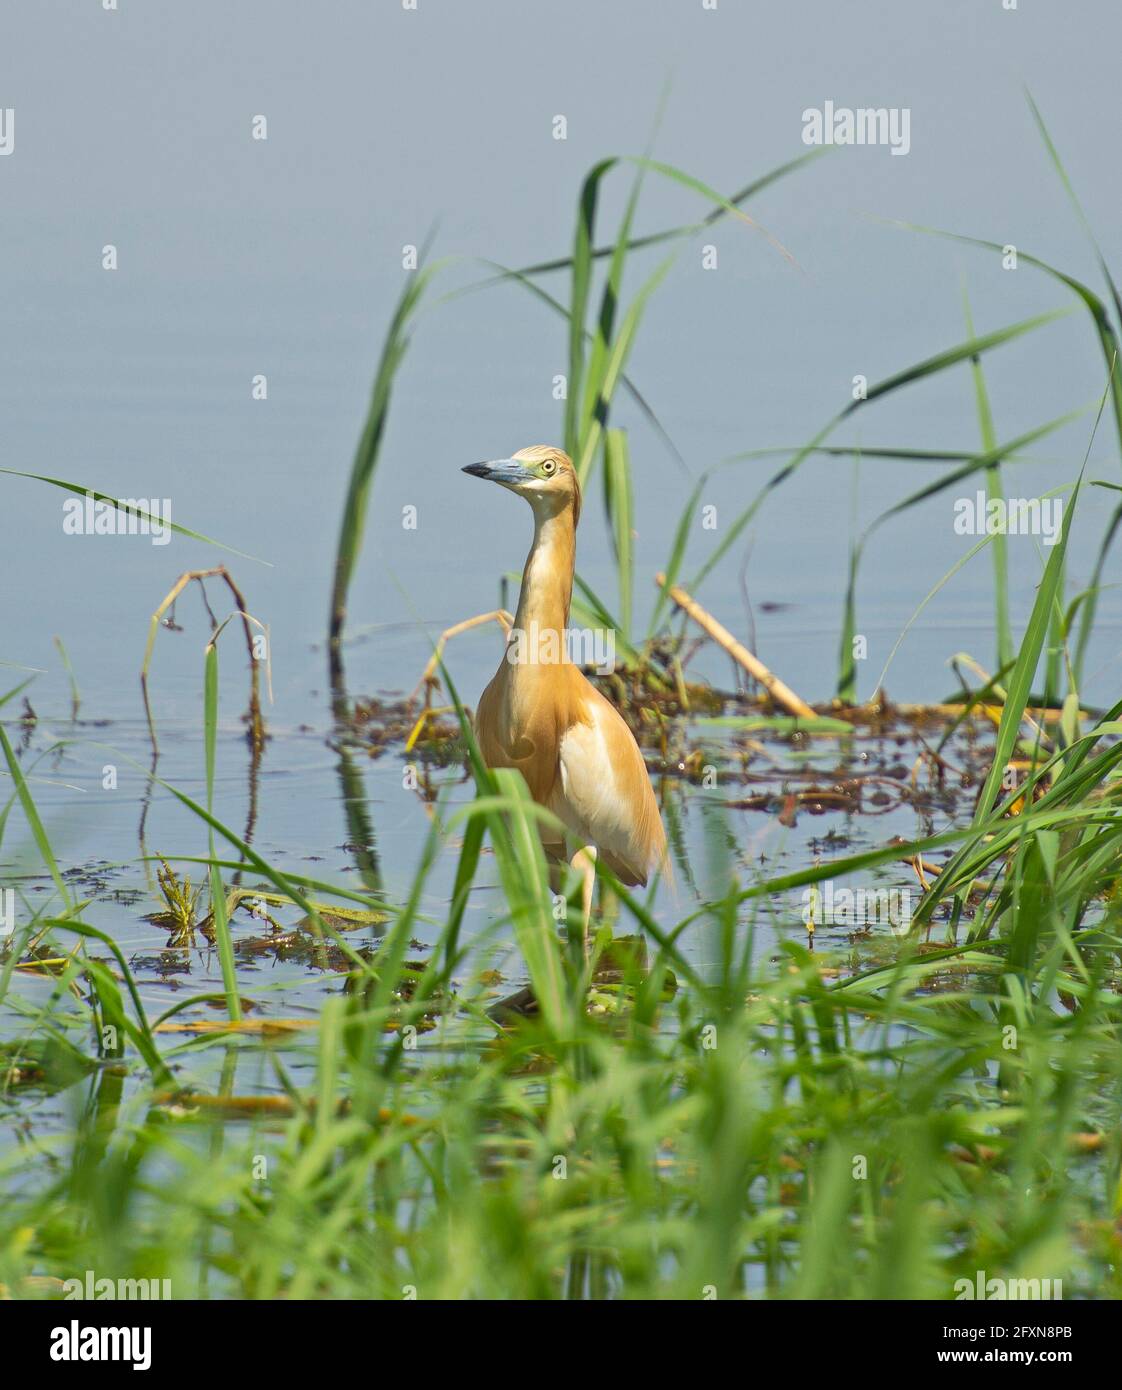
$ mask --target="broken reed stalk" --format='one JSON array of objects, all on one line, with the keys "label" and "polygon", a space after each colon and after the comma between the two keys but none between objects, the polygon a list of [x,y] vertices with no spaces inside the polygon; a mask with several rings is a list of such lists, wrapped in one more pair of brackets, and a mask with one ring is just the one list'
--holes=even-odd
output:
[{"label": "broken reed stalk", "polygon": [[[967,704],[965,699],[960,703],[891,703],[882,703],[874,699],[862,705],[850,706],[851,710],[866,714],[870,713],[895,714],[905,717],[940,716],[952,717],[961,715]],[[1036,719],[1059,720],[1064,714],[1063,708],[1056,706],[1025,706],[1025,715]],[[971,712],[999,724],[1004,706],[993,702],[975,704]],[[1080,708],[1079,718],[1085,722],[1094,717],[1094,711]]]},{"label": "broken reed stalk", "polygon": [[244,598],[226,566],[220,565],[210,569],[184,572],[178,579],[152,616],[140,677],[143,699],[153,753],[158,756],[158,746],[148,689],[148,674],[158,628],[165,615],[186,587],[193,581],[198,582],[214,633],[219,625],[207,600],[203,580],[213,577],[222,578],[233,596],[237,615],[241,617],[247,645],[251,678],[247,738],[255,753],[260,754],[264,747],[265,729],[261,710],[259,670],[253,647],[253,637],[250,624],[259,622],[248,613]]},{"label": "broken reed stalk", "polygon": [[733,637],[724,626],[704,609],[680,586],[673,585],[667,588],[665,575],[659,572],[656,576],[656,583],[667,591],[673,602],[680,608],[766,690],[773,702],[799,718],[817,719],[816,711],[776,676],[751,652]]},{"label": "broken reed stalk", "polygon": [[425,667],[421,677],[406,703],[411,708],[420,693],[425,690],[427,708],[430,701],[432,685],[446,645],[450,639],[484,624],[495,621],[504,632],[504,640],[509,640],[514,621],[513,615],[501,608],[460,621],[448,628],[439,636],[432,655]]},{"label": "broken reed stalk", "polygon": [[[152,1103],[159,1106],[175,1106],[223,1115],[230,1118],[260,1116],[292,1117],[302,1112],[315,1112],[318,1107],[316,1097],[309,1097],[301,1102],[299,1108],[294,1100],[286,1096],[226,1096],[187,1091],[164,1090],[153,1095]],[[376,1115],[377,1122],[385,1124],[392,1122],[411,1128],[423,1123],[421,1116],[393,1111],[381,1106]],[[345,1098],[332,1107],[337,1115],[351,1114],[350,1102]]]}]

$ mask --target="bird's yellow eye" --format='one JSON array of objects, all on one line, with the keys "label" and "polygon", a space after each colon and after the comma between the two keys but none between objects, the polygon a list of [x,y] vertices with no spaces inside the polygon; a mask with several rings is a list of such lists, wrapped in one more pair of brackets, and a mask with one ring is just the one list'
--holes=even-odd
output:
[{"label": "bird's yellow eye", "polygon": [[554,473],[556,469],[556,462],[552,459],[546,459],[542,465],[542,470],[545,475],[550,475]]}]

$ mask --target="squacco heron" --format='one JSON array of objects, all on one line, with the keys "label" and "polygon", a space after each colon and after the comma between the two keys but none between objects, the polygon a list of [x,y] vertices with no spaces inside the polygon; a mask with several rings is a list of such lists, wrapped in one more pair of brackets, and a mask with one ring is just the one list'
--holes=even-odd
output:
[{"label": "squacco heron", "polygon": [[581,488],[570,457],[558,448],[533,445],[506,459],[468,465],[463,471],[498,483],[526,499],[534,514],[534,537],[524,570],[517,612],[504,657],[479,702],[474,725],[482,757],[489,767],[519,769],[535,801],[553,812],[568,832],[566,845],[550,831],[542,832],[547,856],[556,861],[566,856],[581,879],[584,942],[587,950],[597,855],[626,886],[645,885],[652,865],[665,861],[666,836],[641,750],[620,714],[571,661],[566,643],[575,563],[575,535],[581,508]]}]

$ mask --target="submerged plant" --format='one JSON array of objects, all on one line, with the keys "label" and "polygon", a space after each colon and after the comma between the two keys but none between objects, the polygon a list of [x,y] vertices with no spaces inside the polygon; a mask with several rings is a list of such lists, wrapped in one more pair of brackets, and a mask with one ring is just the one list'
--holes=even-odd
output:
[{"label": "submerged plant", "polygon": [[200,921],[198,915],[198,904],[202,891],[201,887],[193,887],[190,878],[185,873],[181,878],[162,857],[157,872],[157,886],[165,904],[161,910],[148,915],[147,920],[172,932],[168,944],[175,948],[191,946],[197,931],[210,941],[214,939],[213,911]]}]

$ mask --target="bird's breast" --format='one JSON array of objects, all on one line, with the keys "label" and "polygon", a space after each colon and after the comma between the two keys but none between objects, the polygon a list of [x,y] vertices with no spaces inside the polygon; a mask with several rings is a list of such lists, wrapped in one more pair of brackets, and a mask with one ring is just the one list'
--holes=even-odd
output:
[{"label": "bird's breast", "polygon": [[491,767],[512,767],[521,771],[535,800],[547,805],[558,777],[560,745],[564,734],[582,715],[573,697],[568,674],[576,668],[561,666],[513,666],[504,662],[480,699],[476,720],[476,731],[484,761]]}]

